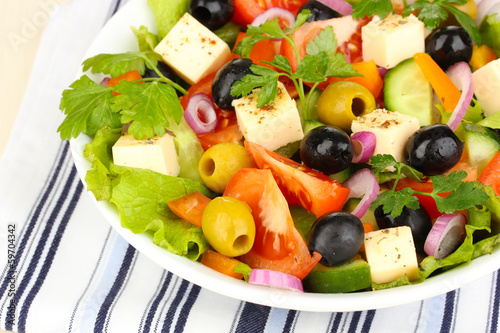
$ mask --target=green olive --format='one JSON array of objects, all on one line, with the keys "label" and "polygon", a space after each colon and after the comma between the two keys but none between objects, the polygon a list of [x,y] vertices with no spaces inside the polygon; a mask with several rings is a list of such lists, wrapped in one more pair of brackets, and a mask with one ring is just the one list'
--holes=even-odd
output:
[{"label": "green olive", "polygon": [[337,81],[327,86],[319,98],[317,105],[317,109],[319,121],[325,124],[339,127],[349,133],[351,130],[351,124],[353,120],[376,109],[376,103],[373,94],[366,88],[360,84],[352,81]]},{"label": "green olive", "polygon": [[239,256],[245,254],[252,248],[255,238],[255,223],[249,206],[245,203],[231,197],[215,197],[206,207],[203,213],[202,222],[202,230],[207,240],[216,251],[224,255],[231,257]]},{"label": "green olive", "polygon": [[245,168],[256,167],[253,159],[247,150],[241,145],[237,143],[227,142],[216,144],[205,151],[199,163],[199,171],[202,180],[208,188],[218,193],[223,193],[226,186],[233,175],[240,169]]}]

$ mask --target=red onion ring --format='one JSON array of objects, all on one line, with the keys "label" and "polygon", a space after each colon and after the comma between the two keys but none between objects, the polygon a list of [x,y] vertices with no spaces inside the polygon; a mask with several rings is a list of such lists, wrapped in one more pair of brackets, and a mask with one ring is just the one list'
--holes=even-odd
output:
[{"label": "red onion ring", "polygon": [[295,16],[289,11],[285,9],[277,7],[271,7],[264,12],[256,16],[251,24],[253,26],[259,26],[262,24],[275,18],[278,18],[288,23],[288,27],[292,27],[295,22]]},{"label": "red onion ring", "polygon": [[382,67],[378,67],[377,69],[382,79],[386,77],[385,76],[389,70],[389,69]]},{"label": "red onion ring", "polygon": [[282,289],[296,291],[303,291],[303,286],[301,280],[294,276],[288,274],[270,270],[262,269],[252,269],[250,273],[249,283],[259,285],[275,287]]},{"label": "red onion ring", "polygon": [[[197,93],[192,96],[189,100],[188,104],[184,113],[184,117],[194,132],[198,134],[207,133],[215,129],[217,122],[217,117],[212,99],[208,95],[204,93]],[[200,120],[200,112],[203,118]]]},{"label": "red onion ring", "polygon": [[376,143],[376,137],[374,133],[367,131],[362,131],[353,133],[351,137],[351,141],[353,145],[353,156],[352,163],[363,163],[368,162],[370,158],[373,154],[375,149]]},{"label": "red onion ring", "polygon": [[500,0],[482,0],[477,6],[477,12],[476,16],[475,21],[479,28],[481,24],[486,16],[495,13],[500,13]]},{"label": "red onion ring", "polygon": [[457,213],[455,214],[444,214],[438,217],[427,237],[424,246],[424,250],[427,255],[433,256],[437,259],[441,259],[452,253],[463,241],[466,234],[465,227],[467,218],[461,213]]},{"label": "red onion ring", "polygon": [[343,0],[317,0],[320,2],[331,8],[336,11],[342,15],[346,16],[347,15],[351,15],[353,11],[352,5],[347,2]]},{"label": "red onion ring", "polygon": [[451,66],[446,72],[448,76],[462,93],[458,103],[453,112],[450,118],[446,124],[454,131],[456,130],[463,118],[472,100],[474,89],[472,79],[472,74],[470,68],[468,64],[464,62],[460,62]]},{"label": "red onion ring", "polygon": [[102,86],[107,86],[107,85],[111,78],[110,77],[107,77],[103,78],[101,82],[98,84]]},{"label": "red onion ring", "polygon": [[359,170],[346,181],[345,180],[344,185],[350,189],[350,193],[348,198],[362,198],[360,202],[352,212],[352,214],[360,218],[364,216],[368,210],[372,202],[377,198],[380,188],[380,187],[376,178],[372,171],[366,168],[365,169]]}]

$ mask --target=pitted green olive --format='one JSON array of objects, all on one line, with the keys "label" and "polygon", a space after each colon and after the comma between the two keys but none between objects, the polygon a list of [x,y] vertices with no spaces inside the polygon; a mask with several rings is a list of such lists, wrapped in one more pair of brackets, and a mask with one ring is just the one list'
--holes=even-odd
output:
[{"label": "pitted green olive", "polygon": [[208,204],[203,213],[202,222],[202,230],[207,240],[216,251],[224,255],[231,257],[239,256],[245,254],[252,248],[255,238],[255,223],[250,208],[246,203],[230,197],[217,197]]},{"label": "pitted green olive", "polygon": [[358,117],[366,114],[376,109],[376,103],[373,94],[365,87],[353,81],[337,81],[327,86],[319,98],[317,105],[317,109],[319,121],[325,124],[339,127],[349,133],[351,130],[351,123]]},{"label": "pitted green olive", "polygon": [[202,180],[208,188],[218,193],[223,193],[224,189],[231,178],[237,171],[243,168],[255,167],[255,164],[250,154],[244,147],[237,143],[228,142],[226,143],[219,143],[209,148],[203,155],[199,163],[199,170]]}]

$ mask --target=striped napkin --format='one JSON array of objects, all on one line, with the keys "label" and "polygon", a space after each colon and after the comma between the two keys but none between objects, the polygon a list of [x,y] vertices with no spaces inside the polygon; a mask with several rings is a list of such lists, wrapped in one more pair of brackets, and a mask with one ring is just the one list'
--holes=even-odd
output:
[{"label": "striped napkin", "polygon": [[58,109],[61,92],[73,81],[85,51],[104,23],[126,3],[119,0],[74,0],[55,8],[42,38],[25,97],[9,143],[0,165],[0,329],[21,332],[309,332],[497,332],[500,306],[500,275],[496,272],[462,288],[433,298],[397,307],[355,312],[319,313],[267,307],[219,295],[191,283],[165,270],[137,251],[116,233],[101,216],[85,192],[72,161],[68,142],[61,142],[56,130],[63,118]]}]

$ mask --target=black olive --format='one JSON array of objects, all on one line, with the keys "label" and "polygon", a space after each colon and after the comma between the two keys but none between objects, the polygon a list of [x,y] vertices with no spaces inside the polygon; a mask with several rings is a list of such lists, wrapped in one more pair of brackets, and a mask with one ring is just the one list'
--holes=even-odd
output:
[{"label": "black olive", "polygon": [[309,167],[329,175],[342,171],[352,162],[353,152],[352,144],[348,135],[340,128],[333,126],[321,126],[313,129],[308,132],[301,141],[300,150],[300,156],[303,163]]},{"label": "black olive", "polygon": [[442,69],[446,70],[452,65],[458,62],[469,62],[472,56],[472,40],[471,38],[462,27],[454,26],[447,26],[436,30],[427,37],[425,43],[425,50]]},{"label": "black olive", "polygon": [[[157,65],[157,69],[167,78],[174,81],[176,79],[176,75],[172,68],[169,67],[166,63],[159,61]],[[158,78],[159,77],[158,73],[154,70],[149,68],[146,68],[146,70],[143,76],[143,78],[147,78],[149,77],[154,78]]]},{"label": "black olive", "polygon": [[427,237],[432,227],[432,221],[426,210],[421,208],[415,210],[404,207],[402,213],[394,219],[391,214],[384,214],[382,205],[375,209],[374,214],[377,224],[380,229],[390,228],[402,226],[409,226],[411,230],[417,253],[425,255],[423,248]]},{"label": "black olive", "polygon": [[[157,69],[167,78],[178,84],[188,90],[189,86],[189,85],[179,77],[176,75],[172,68],[169,67],[166,63],[159,61],[157,65]],[[158,73],[155,70],[147,68],[143,76],[143,78],[157,78],[159,77]],[[181,92],[176,90],[177,94],[179,97],[183,95]]]},{"label": "black olive", "polygon": [[446,124],[436,124],[422,127],[413,134],[408,140],[405,146],[405,163],[415,169],[428,176],[438,175],[443,173],[455,166],[461,158],[464,146],[462,142]]},{"label": "black olive", "polygon": [[247,58],[237,58],[226,63],[217,73],[214,79],[212,87],[212,97],[215,104],[219,107],[226,110],[234,110],[234,108],[231,104],[233,100],[237,99],[242,96],[232,96],[230,93],[231,88],[235,82],[240,81],[246,74],[253,74],[249,67],[253,64],[251,60]]},{"label": "black olive", "polygon": [[364,231],[362,223],[358,217],[346,212],[333,212],[324,215],[317,219],[313,225],[309,234],[308,247],[311,252],[316,251],[322,255],[321,264],[328,267],[341,265],[347,262],[351,259],[359,252],[364,240]]},{"label": "black olive", "polygon": [[308,17],[307,22],[326,20],[333,18],[337,18],[343,16],[341,14],[330,7],[321,2],[317,0],[309,0],[303,4],[300,8],[298,12],[300,13],[301,11],[306,9],[310,11],[311,15]]},{"label": "black olive", "polygon": [[210,30],[215,30],[221,27],[225,24],[231,20],[234,14],[235,10],[234,0],[192,0],[190,5],[190,9],[189,11],[191,15]]}]

